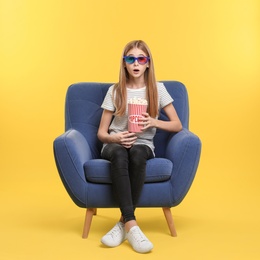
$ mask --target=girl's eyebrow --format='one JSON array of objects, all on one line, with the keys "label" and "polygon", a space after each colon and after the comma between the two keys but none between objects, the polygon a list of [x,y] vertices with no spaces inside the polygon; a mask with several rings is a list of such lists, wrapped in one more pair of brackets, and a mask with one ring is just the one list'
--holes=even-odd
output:
[{"label": "girl's eyebrow", "polygon": [[[141,56],[145,57],[145,55],[144,54],[140,54],[136,56],[139,56],[137,57]],[[129,54],[126,56],[134,56],[134,54]]]}]

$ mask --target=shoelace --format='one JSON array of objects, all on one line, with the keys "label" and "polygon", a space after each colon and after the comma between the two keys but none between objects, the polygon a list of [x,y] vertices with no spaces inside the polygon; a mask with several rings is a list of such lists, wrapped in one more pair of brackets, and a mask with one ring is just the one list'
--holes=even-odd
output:
[{"label": "shoelace", "polygon": [[146,237],[144,237],[142,233],[137,229],[136,229],[131,232],[133,232],[133,236],[135,240],[139,243],[147,241]]},{"label": "shoelace", "polygon": [[114,236],[118,236],[120,234],[121,230],[121,229],[118,225],[117,227],[112,229],[109,233],[109,235]]}]

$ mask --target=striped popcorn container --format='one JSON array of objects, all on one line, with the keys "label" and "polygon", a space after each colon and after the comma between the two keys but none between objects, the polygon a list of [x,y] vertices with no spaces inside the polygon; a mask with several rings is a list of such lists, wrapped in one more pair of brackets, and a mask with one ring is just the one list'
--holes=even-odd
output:
[{"label": "striped popcorn container", "polygon": [[137,132],[142,132],[141,129],[142,127],[143,129],[143,125],[139,125],[139,118],[143,118],[142,113],[147,111],[147,105],[145,104],[134,104],[128,103],[128,131],[130,132],[139,133]]}]

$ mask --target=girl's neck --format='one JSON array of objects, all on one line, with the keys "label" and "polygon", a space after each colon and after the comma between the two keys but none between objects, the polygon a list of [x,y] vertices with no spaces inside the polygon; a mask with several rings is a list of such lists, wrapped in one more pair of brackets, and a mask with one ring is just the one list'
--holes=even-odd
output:
[{"label": "girl's neck", "polygon": [[144,80],[134,79],[133,80],[129,80],[127,83],[127,88],[136,89],[142,88],[145,87],[145,83]]}]

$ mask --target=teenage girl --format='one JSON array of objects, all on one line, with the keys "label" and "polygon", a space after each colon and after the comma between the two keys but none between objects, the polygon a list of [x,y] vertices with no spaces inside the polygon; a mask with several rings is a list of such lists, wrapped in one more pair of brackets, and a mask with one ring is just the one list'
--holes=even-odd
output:
[{"label": "teenage girl", "polygon": [[[155,78],[153,61],[151,53],[146,43],[140,40],[128,43],[123,50],[120,69],[119,82],[110,87],[104,99],[102,106],[103,112],[98,132],[98,137],[103,143],[103,147],[101,153],[102,158],[111,161],[111,171],[112,187],[115,197],[119,204],[121,215],[119,221],[107,234],[102,237],[101,241],[105,246],[114,247],[120,245],[126,238],[136,252],[142,253],[146,253],[152,250],[153,245],[140,229],[137,223],[135,215],[135,209],[143,187],[146,173],[146,161],[154,157],[154,148],[153,139],[157,128],[173,132],[177,132],[181,130],[182,126],[175,109],[172,104],[173,100],[162,83],[158,83]],[[130,98],[140,98],[148,100],[147,112],[143,113],[143,117],[139,119],[139,123],[142,127],[142,133],[132,133],[127,130],[128,118],[127,103]],[[158,120],[159,110],[163,109],[168,117],[169,121]]]}]

